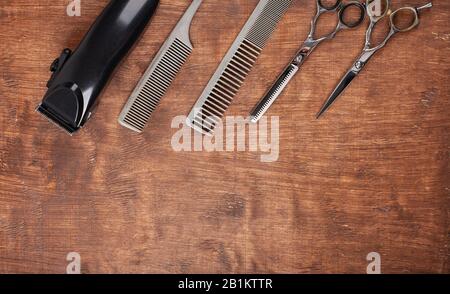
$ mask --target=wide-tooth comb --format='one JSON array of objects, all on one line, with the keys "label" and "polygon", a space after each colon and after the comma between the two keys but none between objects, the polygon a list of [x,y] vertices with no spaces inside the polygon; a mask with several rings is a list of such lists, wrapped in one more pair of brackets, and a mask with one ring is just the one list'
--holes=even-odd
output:
[{"label": "wide-tooth comb", "polygon": [[251,70],[277,25],[291,4],[293,0],[261,0],[257,6],[220,65],[208,84],[189,115],[186,122],[189,126],[202,133],[212,135],[216,125],[224,115]]},{"label": "wide-tooth comb", "polygon": [[193,18],[200,6],[203,0],[194,0],[176,26],[169,37],[165,42],[133,92],[121,113],[119,119],[119,123],[123,126],[137,132],[142,132],[157,107],[181,68],[193,51],[193,47],[189,35],[190,28]]}]

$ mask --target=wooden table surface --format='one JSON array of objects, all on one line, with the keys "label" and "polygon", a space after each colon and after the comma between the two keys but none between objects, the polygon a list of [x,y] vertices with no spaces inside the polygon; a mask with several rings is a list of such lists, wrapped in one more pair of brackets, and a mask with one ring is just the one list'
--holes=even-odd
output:
[{"label": "wooden table surface", "polygon": [[[420,28],[397,37],[367,66],[365,71],[325,117],[317,122],[315,115],[322,103],[361,50],[366,26],[340,34],[336,40],[321,44],[268,115],[280,117],[280,150],[278,162],[262,163],[258,152],[174,152],[170,141],[177,130],[170,128],[173,118],[188,113],[258,1],[254,0],[205,0],[194,21],[191,35],[195,49],[143,134],[137,135],[118,125],[117,118],[130,93],[190,1],[184,0],[162,0],[158,11],[139,43],[120,66],[104,93],[95,116],[80,133],[71,138],[33,112],[45,93],[49,65],[65,47],[74,48],[108,1],[82,1],[82,16],[67,17],[65,0],[2,0],[0,7],[0,273],[65,273],[69,251],[81,254],[82,273],[366,273],[368,253],[377,252],[382,256],[382,273],[449,273],[449,147],[450,1],[435,0],[433,9],[423,13]],[[246,116],[306,37],[315,7],[313,0],[295,0],[226,115]],[[424,4],[423,0],[398,0],[392,6]]]}]

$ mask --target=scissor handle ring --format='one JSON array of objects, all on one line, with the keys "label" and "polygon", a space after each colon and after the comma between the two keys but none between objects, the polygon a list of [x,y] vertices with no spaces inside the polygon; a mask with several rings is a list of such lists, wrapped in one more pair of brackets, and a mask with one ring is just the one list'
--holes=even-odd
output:
[{"label": "scissor handle ring", "polygon": [[[391,27],[397,32],[407,32],[413,29],[419,25],[420,24],[420,20],[417,9],[413,7],[402,7],[392,13],[390,16]],[[403,29],[400,28],[396,25],[395,20],[396,15],[399,13],[404,11],[408,11],[412,12],[415,19],[414,20],[410,26]]]},{"label": "scissor handle ring", "polygon": [[331,11],[335,10],[341,5],[342,1],[343,0],[337,0],[335,4],[331,6],[327,6],[322,3],[322,0],[317,0],[317,3],[319,7],[325,10]]},{"label": "scissor handle ring", "polygon": [[[362,23],[365,19],[366,12],[366,8],[364,4],[360,4],[362,3],[355,1],[353,1],[343,6],[339,13],[339,19],[342,24],[349,28],[354,28],[362,24]],[[355,7],[359,8],[360,12],[360,15],[358,20],[354,22],[347,22],[345,19],[345,13],[350,7]]]}]

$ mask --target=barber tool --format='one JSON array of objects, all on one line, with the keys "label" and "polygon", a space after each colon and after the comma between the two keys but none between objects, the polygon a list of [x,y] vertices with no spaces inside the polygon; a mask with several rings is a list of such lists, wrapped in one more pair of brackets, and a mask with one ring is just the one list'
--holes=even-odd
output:
[{"label": "barber tool", "polygon": [[190,29],[193,18],[203,1],[204,0],[194,0],[176,26],[169,37],[163,45],[158,53],[138,84],[121,113],[119,119],[119,124],[136,132],[142,132],[163,97],[183,65],[193,51],[193,46],[190,40]]},{"label": "barber tool", "polygon": [[[398,33],[402,33],[410,31],[418,26],[420,22],[419,12],[424,9],[433,7],[431,2],[421,7],[402,7],[392,13],[390,9],[390,0],[367,0],[367,12],[370,18],[370,24],[366,34],[365,46],[361,55],[355,62],[350,70],[346,74],[330,96],[326,101],[317,116],[318,119],[325,113],[342,93],[361,72],[370,59],[380,50],[384,47],[392,37]],[[373,31],[377,23],[386,16],[389,16],[390,20],[390,31],[382,42],[375,46],[372,46],[371,41]],[[408,21],[405,25],[401,19],[400,15],[405,15],[408,17]],[[381,8],[381,14],[380,9],[376,9],[375,5]],[[384,4],[380,6],[380,1]]]},{"label": "barber tool", "polygon": [[159,2],[158,0],[111,0],[102,13],[97,19],[74,52],[66,48],[61,55],[51,66],[52,75],[47,85],[48,89],[42,102],[36,110],[52,122],[72,135],[86,124],[97,104],[99,95],[112,75],[113,71],[128,52],[141,34],[153,15]]},{"label": "barber tool", "polygon": [[204,134],[212,135],[215,127],[222,117],[238,92],[279,22],[291,4],[292,0],[260,0],[259,3],[235,41],[231,47],[195,105],[187,119],[187,125]]},{"label": "barber tool", "polygon": [[[351,1],[346,4],[341,0],[335,1],[334,5],[324,5],[321,0],[317,0],[317,11],[311,22],[311,30],[306,40],[297,54],[291,62],[286,68],[266,94],[251,112],[251,121],[254,123],[258,122],[282,93],[289,83],[298,72],[300,68],[313,51],[317,48],[318,45],[325,41],[334,39],[339,32],[345,29],[350,29],[358,27],[365,20],[365,6],[357,1]],[[316,38],[316,32],[319,19],[325,13],[329,13],[332,12],[337,13],[338,21],[335,30],[328,34],[321,37]],[[349,15],[350,9],[357,7],[359,10],[359,15],[355,18]]]}]

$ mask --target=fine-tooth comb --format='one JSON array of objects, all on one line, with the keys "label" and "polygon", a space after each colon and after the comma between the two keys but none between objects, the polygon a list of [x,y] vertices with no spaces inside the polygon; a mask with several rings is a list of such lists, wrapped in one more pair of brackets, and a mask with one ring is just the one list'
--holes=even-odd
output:
[{"label": "fine-tooth comb", "polygon": [[133,92],[119,117],[119,123],[123,126],[137,132],[142,132],[170,85],[185,62],[193,51],[193,46],[190,40],[190,27],[194,16],[198,10],[203,0],[194,0],[176,26],[169,37],[165,42]]},{"label": "fine-tooth comb", "polygon": [[186,123],[194,129],[204,134],[212,135],[216,125],[224,115],[251,70],[277,25],[291,4],[292,0],[260,0],[259,3],[213,76],[195,105],[187,119]]}]

